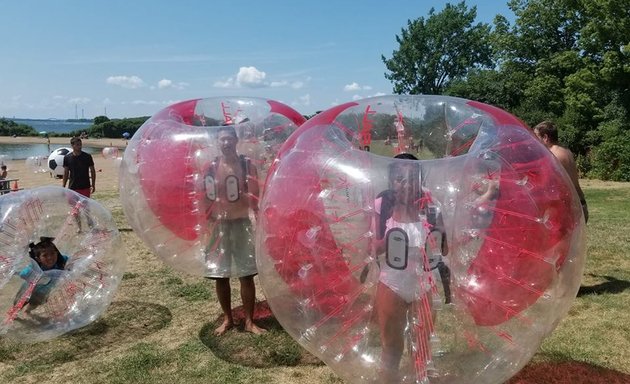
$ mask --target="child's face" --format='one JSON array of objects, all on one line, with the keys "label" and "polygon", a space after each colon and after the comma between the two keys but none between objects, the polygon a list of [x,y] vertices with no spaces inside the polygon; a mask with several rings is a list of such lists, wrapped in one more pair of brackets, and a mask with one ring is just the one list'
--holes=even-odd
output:
[{"label": "child's face", "polygon": [[396,194],[397,201],[404,204],[412,204],[417,197],[419,189],[418,184],[418,176],[416,168],[412,166],[401,165],[396,168],[392,175],[392,187]]},{"label": "child's face", "polygon": [[57,262],[57,254],[55,250],[51,247],[46,247],[40,251],[38,257],[37,255],[37,260],[42,270],[47,270],[52,268]]}]

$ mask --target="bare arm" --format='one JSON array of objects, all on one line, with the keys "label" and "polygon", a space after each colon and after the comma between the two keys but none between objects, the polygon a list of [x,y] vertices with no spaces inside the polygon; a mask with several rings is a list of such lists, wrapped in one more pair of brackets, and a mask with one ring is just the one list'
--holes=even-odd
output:
[{"label": "bare arm", "polygon": [[437,220],[436,226],[438,230],[442,233],[442,237],[441,250],[443,256],[449,255],[448,254],[449,250],[448,246],[448,242],[446,234],[446,230],[444,226],[443,218],[441,214],[438,214],[437,217],[436,222]]},{"label": "bare arm", "polygon": [[381,227],[380,220],[381,222],[380,213],[376,212],[374,215],[374,220],[375,236],[372,240],[372,244],[373,254],[377,256],[385,252],[385,241],[384,237],[382,238],[378,238],[379,234],[385,232]]},{"label": "bare arm", "polygon": [[68,167],[64,167],[64,172],[62,180],[62,186],[65,188],[67,184],[69,176],[69,169]]},{"label": "bare arm", "polygon": [[559,147],[554,147],[550,149],[562,165],[568,174],[572,182],[579,197],[582,208],[585,222],[588,222],[589,216],[588,207],[585,198],[584,194],[579,184],[579,178],[575,161],[573,155],[569,150]]},{"label": "bare arm", "polygon": [[585,202],[584,194],[579,184],[579,178],[575,161],[572,153],[566,149],[563,148],[559,149],[552,150],[553,153],[562,165],[568,174],[576,190],[581,202]]},{"label": "bare arm", "polygon": [[92,182],[91,183],[91,191],[92,193],[95,192],[96,174],[94,165],[90,166],[90,173]]},{"label": "bare arm", "polygon": [[259,182],[256,165],[251,164],[251,160],[249,166],[248,165],[249,171],[247,176],[248,178],[248,190],[250,194],[249,199],[250,197],[250,206],[257,218],[259,207],[260,189]]}]

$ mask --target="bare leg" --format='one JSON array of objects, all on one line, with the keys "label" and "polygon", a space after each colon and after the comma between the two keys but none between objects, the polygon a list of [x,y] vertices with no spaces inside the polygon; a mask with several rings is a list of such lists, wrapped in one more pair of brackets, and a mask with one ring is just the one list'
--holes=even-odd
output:
[{"label": "bare leg", "polygon": [[256,334],[260,334],[267,331],[259,327],[254,323],[253,318],[255,306],[255,285],[254,281],[253,276],[248,276],[246,277],[242,277],[238,280],[240,280],[241,288],[241,297],[243,305],[245,316],[245,331],[250,332]]},{"label": "bare leg", "polygon": [[224,315],[224,321],[219,327],[215,329],[214,333],[218,336],[224,334],[228,330],[234,327],[234,321],[232,313],[231,304],[231,290],[229,278],[221,278],[216,280],[216,291],[218,299]]},{"label": "bare leg", "polygon": [[406,314],[409,306],[401,297],[384,284],[380,283],[377,289],[375,306],[377,311],[381,338],[382,353],[381,358],[381,367],[382,371],[381,378],[384,382],[397,382],[399,379],[399,366],[404,347],[404,335],[405,323],[407,318]]},{"label": "bare leg", "polygon": [[437,266],[438,270],[442,283],[444,291],[445,300],[445,304],[451,304],[451,288],[450,290],[451,277],[450,268],[443,262],[439,262]]}]

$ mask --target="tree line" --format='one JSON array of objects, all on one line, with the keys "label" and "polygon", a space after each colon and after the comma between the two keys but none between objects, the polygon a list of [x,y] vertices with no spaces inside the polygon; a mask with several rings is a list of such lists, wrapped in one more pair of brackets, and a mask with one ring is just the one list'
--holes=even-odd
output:
[{"label": "tree line", "polygon": [[37,136],[38,133],[32,126],[20,123],[17,123],[12,120],[1,118],[0,121],[0,136]]},{"label": "tree line", "polygon": [[476,7],[468,7],[464,1],[447,5],[439,13],[432,8],[427,17],[410,20],[395,38],[399,46],[389,57],[381,56],[387,70],[385,77],[392,82],[394,93],[451,95],[484,102],[505,109],[532,126],[543,120],[553,120],[559,128],[561,142],[575,153],[581,176],[620,181],[630,181],[630,0],[509,0],[508,5],[516,17],[511,24],[505,16],[497,15],[492,24],[476,22]]}]

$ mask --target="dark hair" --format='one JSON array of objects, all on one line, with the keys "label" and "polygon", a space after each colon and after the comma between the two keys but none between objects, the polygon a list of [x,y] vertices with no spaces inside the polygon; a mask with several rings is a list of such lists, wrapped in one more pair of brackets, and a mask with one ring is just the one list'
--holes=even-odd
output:
[{"label": "dark hair", "polygon": [[[379,224],[378,228],[377,239],[384,238],[386,222],[392,215],[395,203],[396,203],[396,196],[393,187],[394,177],[399,168],[408,167],[412,168],[412,173],[411,177],[421,179],[422,172],[421,163],[414,155],[406,153],[400,153],[393,158],[407,160],[409,161],[395,161],[390,164],[388,168],[389,189],[382,192],[377,195],[377,198],[381,198],[381,210],[379,216]],[[418,198],[422,198],[423,194],[421,185],[418,185]]]},{"label": "dark hair", "polygon": [[549,121],[544,121],[534,126],[533,130],[538,132],[541,136],[547,136],[550,142],[554,144],[558,142],[558,131],[556,126],[553,122]]},{"label": "dark hair", "polygon": [[7,168],[7,166],[6,165],[2,165],[1,167],[0,165],[0,169],[4,169],[3,170]]},{"label": "dark hair", "polygon": [[76,137],[74,137],[70,140],[70,144],[73,145],[76,143],[82,143],[82,140],[78,137],[74,136]]},{"label": "dark hair", "polygon": [[33,259],[41,266],[39,259],[40,253],[44,250],[49,249],[53,249],[57,255],[57,261],[51,269],[64,269],[66,263],[62,255],[53,242],[55,238],[49,237],[40,237],[40,242],[36,244],[32,243],[33,242],[29,243],[29,256]]},{"label": "dark hair", "polygon": [[395,154],[394,158],[401,159],[414,160],[418,160],[418,158],[412,154],[408,153],[400,153],[396,155]]},{"label": "dark hair", "polygon": [[236,131],[233,125],[223,125],[225,126],[221,126],[218,128],[217,135],[222,132],[226,132],[236,138],[238,138]]},{"label": "dark hair", "polygon": [[408,153],[401,153],[394,156],[395,159],[412,160],[408,162],[393,162],[389,165],[388,174],[390,189],[393,185],[393,178],[397,170],[404,167],[412,167],[413,171],[413,176],[419,178],[421,174],[421,167],[420,163],[417,158],[413,155]]}]

